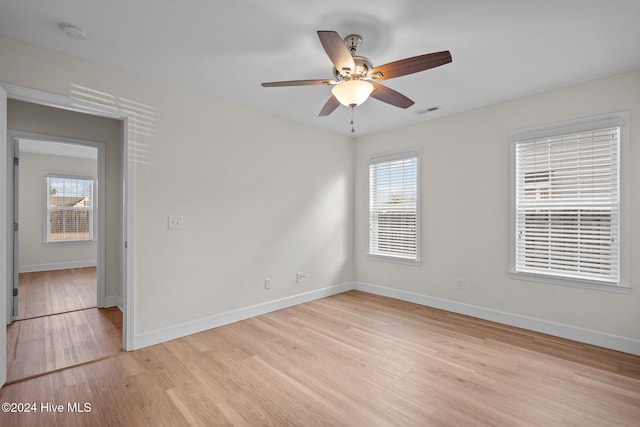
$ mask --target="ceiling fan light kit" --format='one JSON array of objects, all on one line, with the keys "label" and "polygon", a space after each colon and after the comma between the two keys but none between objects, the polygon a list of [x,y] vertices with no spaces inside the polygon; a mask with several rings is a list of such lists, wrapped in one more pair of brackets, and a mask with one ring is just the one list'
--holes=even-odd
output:
[{"label": "ceiling fan light kit", "polygon": [[356,79],[352,80],[345,80],[333,86],[331,90],[332,94],[336,97],[341,104],[348,107],[353,108],[360,105],[367,100],[374,89],[373,83],[363,80]]},{"label": "ceiling fan light kit", "polygon": [[444,51],[421,55],[392,62],[375,68],[369,59],[355,54],[362,42],[362,37],[354,34],[349,35],[343,39],[334,31],[318,31],[318,36],[322,45],[334,66],[333,72],[335,80],[322,79],[287,81],[262,83],[262,87],[302,86],[309,85],[333,85],[331,90],[332,94],[321,110],[319,116],[326,116],[330,114],[341,104],[352,109],[366,101],[370,97],[394,106],[405,109],[414,104],[412,100],[400,93],[377,82],[401,76],[412,74],[452,62],[450,51]]}]

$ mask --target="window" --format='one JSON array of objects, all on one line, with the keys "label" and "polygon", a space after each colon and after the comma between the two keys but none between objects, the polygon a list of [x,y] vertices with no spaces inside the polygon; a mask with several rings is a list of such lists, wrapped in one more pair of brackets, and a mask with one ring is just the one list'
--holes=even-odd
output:
[{"label": "window", "polygon": [[371,158],[369,162],[369,255],[408,261],[419,261],[418,228],[418,152],[406,152],[392,155]]},{"label": "window", "polygon": [[624,213],[622,207],[621,175],[621,135],[626,121],[621,114],[576,122],[555,127],[519,132],[512,135],[512,252],[511,271],[515,273],[537,278],[560,279],[560,283],[566,283],[596,286],[626,286],[622,263]]},{"label": "window", "polygon": [[46,243],[89,241],[94,240],[94,180],[90,178],[58,175],[46,175]]}]

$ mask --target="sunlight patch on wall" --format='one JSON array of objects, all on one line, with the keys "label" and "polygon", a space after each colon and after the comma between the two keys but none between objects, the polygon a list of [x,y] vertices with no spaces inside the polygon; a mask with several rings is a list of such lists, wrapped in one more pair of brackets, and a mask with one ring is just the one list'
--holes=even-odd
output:
[{"label": "sunlight patch on wall", "polygon": [[104,111],[111,111],[114,116],[120,117],[123,112],[131,117],[133,130],[133,135],[130,135],[129,148],[129,159],[134,162],[141,164],[149,164],[151,161],[151,144],[147,139],[156,137],[156,112],[154,107],[126,98],[118,96],[84,86],[72,83],[70,91],[74,106],[81,108],[83,110],[94,111],[104,115]]},{"label": "sunlight patch on wall", "polygon": [[349,188],[349,181],[345,173],[338,173],[332,176],[326,176],[313,187],[313,191],[308,191],[308,198],[298,204],[299,208],[282,231],[284,238],[284,244],[293,246],[297,248],[296,253],[298,264],[314,270],[311,266],[319,265],[323,267],[314,272],[319,281],[313,275],[314,271],[308,271],[309,282],[314,282],[320,286],[327,286],[336,284],[341,282],[349,268],[351,250],[348,236],[345,230],[349,229],[350,218],[351,194]]},{"label": "sunlight patch on wall", "polygon": [[323,230],[317,229],[312,239],[316,244],[315,251],[326,259],[322,269],[329,276],[328,284],[335,284],[344,273],[351,261],[350,256],[351,251],[349,239],[345,232],[348,226],[352,213],[349,209],[352,197],[349,188],[349,180],[345,174],[341,173],[335,177],[318,192],[315,204],[316,219],[322,223],[326,223],[327,228]]}]

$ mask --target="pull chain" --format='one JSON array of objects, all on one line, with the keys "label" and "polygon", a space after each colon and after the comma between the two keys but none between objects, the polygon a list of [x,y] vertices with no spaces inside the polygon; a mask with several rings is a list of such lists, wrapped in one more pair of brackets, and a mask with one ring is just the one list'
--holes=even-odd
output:
[{"label": "pull chain", "polygon": [[351,110],[351,123],[350,121],[351,127],[351,133],[355,133],[354,124],[354,115],[355,107],[352,107]]}]

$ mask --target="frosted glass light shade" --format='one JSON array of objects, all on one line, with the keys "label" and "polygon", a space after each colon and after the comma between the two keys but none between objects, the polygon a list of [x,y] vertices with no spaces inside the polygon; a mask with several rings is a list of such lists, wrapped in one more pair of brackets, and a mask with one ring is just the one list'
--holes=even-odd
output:
[{"label": "frosted glass light shade", "polygon": [[362,80],[347,80],[334,85],[332,89],[332,93],[338,100],[342,104],[348,107],[354,107],[359,105],[366,101],[374,88],[370,82]]}]

